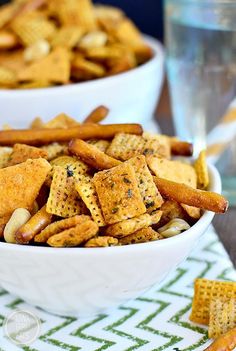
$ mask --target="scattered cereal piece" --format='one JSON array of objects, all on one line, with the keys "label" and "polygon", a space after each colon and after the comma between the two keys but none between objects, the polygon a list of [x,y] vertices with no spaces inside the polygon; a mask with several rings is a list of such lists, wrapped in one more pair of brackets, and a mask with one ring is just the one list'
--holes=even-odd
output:
[{"label": "scattered cereal piece", "polygon": [[230,298],[236,299],[236,282],[228,282],[216,281],[204,279],[196,279],[194,287],[194,295],[192,307],[192,312],[190,316],[190,320],[197,323],[204,324],[209,324],[210,312],[210,304],[213,298],[218,299],[223,298],[232,299]]},{"label": "scattered cereal piece", "polygon": [[214,297],[211,301],[210,306],[210,314],[209,327],[208,334],[209,338],[216,338],[224,334],[235,327],[236,325],[236,299],[214,299]]},{"label": "scattered cereal piece", "polygon": [[1,205],[0,210],[0,217],[3,217],[11,213],[18,208],[24,208],[30,210],[39,192],[39,191],[45,180],[47,175],[51,168],[50,164],[44,159],[41,158],[33,160],[28,160],[25,162],[18,165],[5,168],[0,170],[0,201]]},{"label": "scattered cereal piece", "polygon": [[145,213],[146,209],[138,187],[134,169],[128,164],[122,164],[109,170],[96,173],[93,179],[93,183],[94,183],[105,220],[107,224],[113,224]]}]

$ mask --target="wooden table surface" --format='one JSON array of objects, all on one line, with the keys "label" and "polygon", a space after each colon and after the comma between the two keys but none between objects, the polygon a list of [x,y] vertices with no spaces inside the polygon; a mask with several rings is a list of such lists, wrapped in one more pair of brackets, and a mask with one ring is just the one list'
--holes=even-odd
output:
[{"label": "wooden table surface", "polygon": [[[223,215],[219,215],[215,216],[213,223],[216,230],[219,236],[230,256],[236,268],[236,208],[230,207],[227,213]],[[167,83],[165,82],[160,101],[157,110],[156,117],[162,131],[162,132],[170,135],[174,135],[174,130],[172,120],[172,115],[170,105],[170,101],[168,91]]]}]

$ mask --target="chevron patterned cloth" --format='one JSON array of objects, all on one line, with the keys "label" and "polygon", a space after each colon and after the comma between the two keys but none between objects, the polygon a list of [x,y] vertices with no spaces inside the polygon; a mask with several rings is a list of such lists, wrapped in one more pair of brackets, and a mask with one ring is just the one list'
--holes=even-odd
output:
[{"label": "chevron patterned cloth", "polygon": [[[21,300],[8,294],[5,290],[0,291],[0,321],[1,325],[0,332],[0,351],[60,351],[64,350],[69,351],[130,351],[134,350],[147,351],[202,351],[210,343],[207,336],[207,328],[191,323],[188,318],[190,312],[193,293],[193,280],[198,277],[205,277],[211,279],[236,280],[236,273],[212,226],[208,231],[187,260],[168,276],[162,284],[154,287],[142,296],[121,306],[108,315],[104,314],[92,318],[78,319],[71,317],[60,317],[48,314],[42,310],[29,306]],[[29,346],[17,347],[8,340],[4,334],[3,327],[4,321],[15,309],[33,312],[41,321],[41,330],[39,338]]]}]

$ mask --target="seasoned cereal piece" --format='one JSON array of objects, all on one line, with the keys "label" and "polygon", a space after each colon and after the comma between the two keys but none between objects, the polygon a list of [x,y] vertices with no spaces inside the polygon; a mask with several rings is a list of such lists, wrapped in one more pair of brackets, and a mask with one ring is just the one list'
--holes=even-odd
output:
[{"label": "seasoned cereal piece", "polygon": [[34,159],[43,158],[47,159],[48,155],[46,151],[39,148],[30,146],[23,144],[16,144],[13,146],[13,150],[9,161],[8,166],[13,166],[20,163],[27,161],[29,159]]},{"label": "seasoned cereal piece", "polygon": [[213,298],[218,299],[222,298],[235,299],[236,297],[236,282],[228,282],[216,281],[204,279],[196,279],[194,287],[194,295],[192,307],[192,311],[190,316],[190,320],[194,322],[207,325],[209,324],[210,312],[210,304]]},{"label": "seasoned cereal piece", "polygon": [[84,31],[81,27],[75,26],[71,25],[73,26],[64,26],[59,29],[55,35],[51,43],[52,47],[56,47],[60,46],[65,47],[71,49],[77,45],[82,36],[84,32]]},{"label": "seasoned cereal piece", "polygon": [[46,151],[48,155],[49,156],[47,158],[49,162],[57,157],[67,153],[67,146],[64,144],[60,144],[56,142],[48,145],[46,145],[41,147],[41,149]]},{"label": "seasoned cereal piece", "polygon": [[128,134],[120,133],[115,136],[106,152],[109,155],[115,158],[120,160],[125,161],[137,155],[142,155],[146,156],[151,155],[156,155],[160,157],[166,157],[166,147],[157,140],[153,138],[146,138],[142,136],[132,135],[134,134]]},{"label": "seasoned cereal piece", "polygon": [[98,225],[99,227],[104,226],[106,225],[102,212],[101,208],[96,191],[95,187],[92,181],[92,177],[86,176],[76,180],[76,182],[75,187],[81,198],[82,199],[89,210],[93,219]]},{"label": "seasoned cereal piece", "polygon": [[172,160],[162,159],[155,156],[147,156],[147,163],[152,172],[158,177],[162,178],[179,183],[185,184],[194,188],[196,188],[197,184],[197,178],[195,170],[191,165],[178,161]]},{"label": "seasoned cereal piece", "polygon": [[35,236],[34,241],[40,243],[46,243],[49,238],[54,235],[83,223],[91,219],[89,216],[81,215],[76,215],[76,216],[57,221],[48,225],[48,226],[37,235]]},{"label": "seasoned cereal piece", "polygon": [[88,221],[82,222],[83,223],[77,225],[58,234],[54,235],[49,238],[47,242],[50,246],[55,247],[73,247],[78,246],[86,242],[92,238],[96,235],[98,231],[98,227],[96,223],[91,220],[86,220]]},{"label": "seasoned cereal piece", "polygon": [[163,203],[163,200],[153,180],[153,178],[147,166],[145,156],[141,155],[130,159],[126,162],[128,163],[134,168],[136,177],[138,184],[138,186],[146,208],[148,213],[151,213],[159,208],[160,208]]},{"label": "seasoned cereal piece", "polygon": [[46,123],[44,123],[44,128],[52,129],[55,128],[64,128],[64,129],[78,126],[81,124],[78,122],[73,118],[69,116],[64,113],[61,113]]},{"label": "seasoned cereal piece", "polygon": [[31,123],[29,127],[29,129],[40,129],[44,127],[44,124],[41,118],[39,117],[35,117]]},{"label": "seasoned cereal piece", "polygon": [[74,216],[78,214],[83,214],[85,210],[85,207],[82,201],[79,197],[77,192],[75,189],[75,180],[73,176],[68,173],[66,169],[56,166],[55,168],[49,196],[46,209],[48,213],[49,213],[65,218]]},{"label": "seasoned cereal piece", "polygon": [[141,197],[134,170],[130,164],[123,164],[106,171],[98,172],[94,177],[93,182],[95,186],[106,224],[111,224],[119,222],[126,219],[141,215],[146,212],[146,208]]},{"label": "seasoned cereal piece", "polygon": [[86,242],[84,246],[85,247],[89,248],[96,247],[105,247],[114,246],[118,245],[118,239],[112,237],[106,236],[99,236],[94,238],[93,238]]},{"label": "seasoned cereal piece", "polygon": [[211,301],[210,306],[210,316],[208,334],[209,338],[216,338],[224,334],[235,327],[236,325],[236,299],[214,299],[214,297]]},{"label": "seasoned cereal piece", "polygon": [[119,239],[119,244],[124,245],[135,244],[139,243],[143,243],[151,241],[160,240],[165,238],[163,236],[157,232],[150,227],[148,227],[139,230],[133,233],[132,234]]},{"label": "seasoned cereal piece", "polygon": [[59,166],[63,168],[67,171],[68,176],[72,176],[78,181],[82,176],[83,175],[87,175],[88,172],[89,174],[90,168],[84,162],[80,160],[75,157],[67,156],[60,156],[50,162],[53,168],[52,167],[51,175],[53,176],[54,171],[55,167]]},{"label": "seasoned cereal piece", "polygon": [[53,50],[49,55],[27,66],[18,72],[18,77],[19,81],[44,81],[64,84],[68,83],[70,75],[70,59],[69,52],[65,48],[59,47]]},{"label": "seasoned cereal piece", "polygon": [[207,188],[209,184],[209,177],[207,164],[206,157],[206,150],[202,150],[204,151],[201,151],[197,160],[195,161],[194,166],[195,169],[197,174],[197,180],[198,188],[201,189],[207,189]]},{"label": "seasoned cereal piece", "polygon": [[42,39],[49,39],[54,35],[55,31],[55,26],[52,21],[47,20],[45,17],[39,15],[35,12],[31,12],[20,16],[17,16],[11,24],[11,28],[18,37],[24,46],[29,46],[37,42]]},{"label": "seasoned cereal piece", "polygon": [[11,213],[18,208],[23,208],[31,210],[34,202],[45,180],[47,175],[51,168],[50,164],[44,159],[40,158],[41,159],[30,160],[15,166],[8,167],[0,170],[0,217],[4,217]]},{"label": "seasoned cereal piece", "polygon": [[110,143],[108,140],[103,140],[91,139],[87,141],[87,143],[92,145],[96,147],[101,151],[105,153],[106,153],[107,148],[109,147]]},{"label": "seasoned cereal piece", "polygon": [[140,215],[140,216],[125,220],[108,226],[105,232],[106,235],[118,238],[120,238],[124,237],[144,228],[146,228],[154,224],[157,224],[160,220],[162,214],[161,210],[153,213],[153,215],[145,214]]},{"label": "seasoned cereal piece", "polygon": [[97,27],[94,14],[93,7],[91,0],[51,0],[49,5],[50,9],[52,15],[58,18],[59,22],[64,26],[75,26],[83,29],[87,32],[94,30]]}]

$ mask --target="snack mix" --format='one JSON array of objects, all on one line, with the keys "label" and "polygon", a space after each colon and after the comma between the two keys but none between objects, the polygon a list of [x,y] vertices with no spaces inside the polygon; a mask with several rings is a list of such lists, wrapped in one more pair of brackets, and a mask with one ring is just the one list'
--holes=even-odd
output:
[{"label": "snack mix", "polygon": [[111,6],[95,5],[89,0],[15,0],[10,3],[0,7],[0,89],[23,89],[40,88],[86,81],[118,74],[132,69],[150,60],[153,55],[152,49],[146,44],[140,32],[133,22],[119,9]]},{"label": "snack mix", "polygon": [[[0,132],[0,240],[8,243],[38,245],[57,247],[98,247],[117,246],[156,241],[175,236],[190,228],[201,216],[204,210],[222,213],[226,211],[228,203],[221,195],[208,191],[209,179],[205,151],[201,152],[197,160],[192,164],[188,159],[192,154],[192,145],[172,137],[144,133],[140,124],[123,124],[101,125],[97,123],[106,118],[109,111],[105,106],[99,106],[81,123],[63,113],[45,123],[39,118],[34,119],[28,130],[13,130],[9,126]],[[203,320],[199,317],[201,322],[208,322],[208,313],[203,310]]]}]

